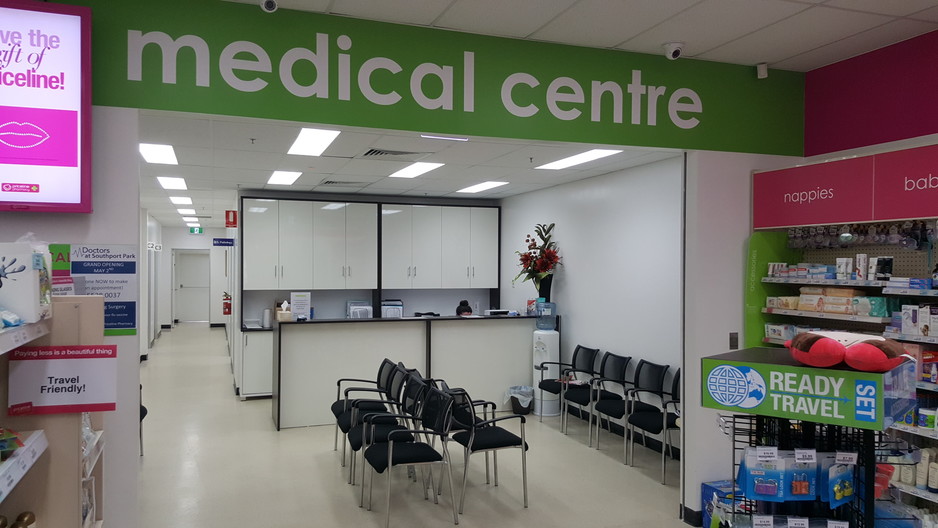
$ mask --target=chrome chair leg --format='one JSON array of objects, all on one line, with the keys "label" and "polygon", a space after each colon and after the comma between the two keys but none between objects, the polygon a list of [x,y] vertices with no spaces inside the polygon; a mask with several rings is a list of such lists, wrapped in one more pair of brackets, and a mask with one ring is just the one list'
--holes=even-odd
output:
[{"label": "chrome chair leg", "polygon": [[[452,466],[448,451],[444,444],[443,450],[444,464],[446,465],[449,483],[451,491],[451,498],[454,520],[454,524],[459,525],[458,516],[456,504],[455,489],[453,485],[452,470]],[[442,481],[442,474],[441,479]]]},{"label": "chrome chair leg", "polygon": [[498,470],[497,455],[497,451],[493,451],[492,453],[493,457],[493,464],[494,482],[494,486],[498,487]]},{"label": "chrome chair leg", "polygon": [[468,448],[465,448],[464,461],[464,472],[463,479],[460,502],[459,503],[459,513],[463,513],[464,507],[464,503],[467,485],[467,480],[469,465],[470,452]]},{"label": "chrome chair leg", "polygon": [[528,489],[527,482],[526,459],[526,439],[524,427],[524,422],[521,425],[521,436],[522,466],[523,488],[523,493],[524,507],[528,509]]}]

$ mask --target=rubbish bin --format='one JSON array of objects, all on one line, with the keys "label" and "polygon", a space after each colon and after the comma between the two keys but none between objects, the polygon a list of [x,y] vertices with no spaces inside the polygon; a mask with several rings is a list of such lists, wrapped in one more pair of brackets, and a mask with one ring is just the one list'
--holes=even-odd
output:
[{"label": "rubbish bin", "polygon": [[533,405],[534,395],[534,388],[530,386],[510,386],[506,394],[507,400],[511,403],[512,413],[517,414],[526,415],[530,413]]}]

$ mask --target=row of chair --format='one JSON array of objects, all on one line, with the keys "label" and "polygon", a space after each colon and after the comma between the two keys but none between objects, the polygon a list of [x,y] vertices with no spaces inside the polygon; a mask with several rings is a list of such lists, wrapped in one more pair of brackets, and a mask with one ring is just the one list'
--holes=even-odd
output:
[{"label": "row of chair", "polygon": [[[403,364],[383,359],[375,380],[344,378],[337,381],[337,395],[331,409],[336,418],[334,450],[338,450],[338,432],[343,432],[342,465],[346,465],[346,446],[350,449],[348,482],[355,485],[357,452],[363,452],[360,476],[361,490],[360,507],[364,506],[365,466],[370,466],[368,507],[370,511],[374,474],[388,472],[386,527],[390,524],[391,468],[402,465],[412,469],[407,473],[416,479],[416,468],[420,468],[420,479],[426,500],[432,492],[435,504],[442,491],[443,476],[434,479],[432,466],[438,465],[445,471],[452,495],[454,524],[458,524],[458,515],[463,512],[467,485],[470,454],[486,453],[486,483],[490,483],[489,466],[489,451],[493,457],[495,486],[498,485],[497,450],[518,448],[521,452],[524,507],[528,507],[526,462],[525,417],[518,415],[495,417],[495,404],[487,401],[473,400],[464,389],[449,387],[445,381],[425,378],[415,369],[408,369]],[[461,444],[464,452],[464,467],[458,512],[452,476],[451,461],[447,444],[451,441]],[[500,426],[505,420],[519,420],[520,436]]]},{"label": "row of chair", "polygon": [[[633,358],[606,352],[596,368],[599,349],[577,345],[569,362],[543,362],[537,367],[542,374],[538,385],[542,403],[544,391],[560,396],[561,429],[566,435],[572,403],[580,417],[586,412],[588,421],[588,445],[592,448],[594,416],[596,424],[596,446],[598,450],[604,415],[608,429],[612,430],[612,419],[623,420],[624,450],[623,459],[626,464],[633,465],[634,444],[637,430],[641,430],[643,446],[648,435],[661,435],[662,483],[666,481],[666,451],[673,457],[672,430],[679,429],[680,403],[680,369],[674,370],[669,388],[664,387],[670,366],[654,363],[643,359],[633,362]],[[544,377],[552,364],[560,368],[560,376],[557,380]]]}]

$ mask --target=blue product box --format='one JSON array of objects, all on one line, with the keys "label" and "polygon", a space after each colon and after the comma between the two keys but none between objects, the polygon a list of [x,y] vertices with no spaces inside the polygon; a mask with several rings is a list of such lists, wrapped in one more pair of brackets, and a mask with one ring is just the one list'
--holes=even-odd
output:
[{"label": "blue product box", "polygon": [[743,496],[741,489],[737,487],[734,489],[732,480],[721,480],[702,483],[701,488],[702,510],[703,528],[710,528],[714,521],[715,516],[717,526],[723,518],[722,514],[732,512],[734,507],[733,500],[734,494],[738,499]]}]

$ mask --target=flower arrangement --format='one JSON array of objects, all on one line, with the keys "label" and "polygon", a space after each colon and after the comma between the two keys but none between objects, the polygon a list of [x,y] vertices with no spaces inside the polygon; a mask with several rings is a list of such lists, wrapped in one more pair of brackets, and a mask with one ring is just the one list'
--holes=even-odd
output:
[{"label": "flower arrangement", "polygon": [[555,224],[536,224],[535,229],[536,237],[529,234],[525,237],[526,250],[516,252],[519,257],[520,271],[512,282],[516,282],[520,277],[522,281],[532,280],[536,288],[540,291],[542,280],[552,275],[557,266],[561,265],[561,259],[557,245],[552,239],[551,233],[554,228]]}]

